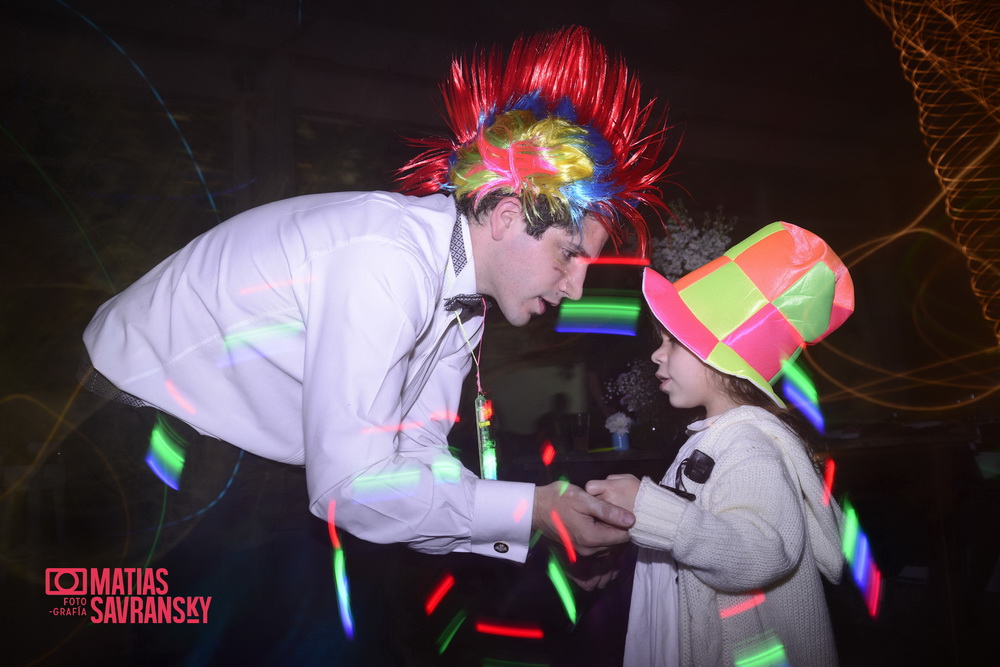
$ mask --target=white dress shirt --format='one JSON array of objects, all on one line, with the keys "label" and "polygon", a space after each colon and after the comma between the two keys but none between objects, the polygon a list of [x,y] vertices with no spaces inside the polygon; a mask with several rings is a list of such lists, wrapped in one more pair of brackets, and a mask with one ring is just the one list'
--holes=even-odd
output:
[{"label": "white dress shirt", "polygon": [[458,219],[453,199],[445,196],[413,197],[376,192],[309,195],[272,203],[242,213],[198,237],[100,308],[83,336],[94,367],[119,388],[189,423],[201,432],[278,462],[305,465],[312,513],[324,519],[333,500],[337,526],[367,540],[380,543],[405,542],[425,553],[462,551],[524,561],[529,541],[534,485],[480,480],[448,453],[446,437],[456,417],[462,383],[471,366],[471,351],[482,336],[482,314],[460,320],[443,306],[448,298],[477,291],[471,245],[466,222]]}]

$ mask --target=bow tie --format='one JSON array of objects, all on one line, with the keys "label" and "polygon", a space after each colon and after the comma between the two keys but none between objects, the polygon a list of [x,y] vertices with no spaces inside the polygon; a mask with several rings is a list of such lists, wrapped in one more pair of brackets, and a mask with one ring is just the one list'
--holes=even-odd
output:
[{"label": "bow tie", "polygon": [[445,301],[445,310],[450,311],[457,311],[461,319],[483,314],[485,310],[491,305],[491,300],[479,294],[464,294],[449,299]]}]

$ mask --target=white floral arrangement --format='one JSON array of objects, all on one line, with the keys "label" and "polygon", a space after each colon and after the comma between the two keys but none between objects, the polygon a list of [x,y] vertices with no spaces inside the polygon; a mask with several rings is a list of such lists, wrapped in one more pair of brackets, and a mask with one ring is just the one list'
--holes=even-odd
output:
[{"label": "white floral arrangement", "polygon": [[607,384],[607,395],[610,402],[616,402],[629,413],[637,414],[654,401],[659,391],[658,383],[655,378],[655,367],[649,360],[633,359],[629,364],[628,368]]},{"label": "white floral arrangement", "polygon": [[672,282],[724,254],[732,244],[731,234],[736,224],[736,219],[726,219],[720,206],[712,213],[706,211],[702,222],[697,224],[681,201],[670,202],[670,208],[674,217],[666,221],[666,237],[651,242],[650,259],[652,267]]},{"label": "white floral arrangement", "polygon": [[608,430],[612,433],[619,435],[627,434],[628,433],[632,423],[632,419],[623,412],[616,412],[607,418],[605,425]]}]

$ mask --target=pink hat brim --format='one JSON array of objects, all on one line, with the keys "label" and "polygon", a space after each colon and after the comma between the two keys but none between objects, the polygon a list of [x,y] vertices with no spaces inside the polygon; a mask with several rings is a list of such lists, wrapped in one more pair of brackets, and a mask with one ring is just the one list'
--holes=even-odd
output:
[{"label": "pink hat brim", "polygon": [[785,403],[776,393],[770,383],[745,360],[740,360],[736,354],[732,353],[733,361],[742,361],[741,368],[721,368],[710,359],[720,340],[697,317],[682,298],[673,283],[652,269],[646,267],[643,274],[642,292],[651,312],[660,324],[679,342],[694,353],[700,360],[722,373],[747,379],[763,392],[780,407],[785,408]]}]

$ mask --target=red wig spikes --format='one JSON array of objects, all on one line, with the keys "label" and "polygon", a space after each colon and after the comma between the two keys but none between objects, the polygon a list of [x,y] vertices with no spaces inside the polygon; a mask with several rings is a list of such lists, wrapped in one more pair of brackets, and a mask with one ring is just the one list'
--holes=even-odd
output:
[{"label": "red wig spikes", "polygon": [[400,191],[418,195],[455,190],[449,175],[452,156],[460,148],[476,141],[484,129],[483,124],[527,94],[538,92],[549,116],[561,114],[568,102],[574,116],[565,120],[594,129],[607,143],[611,152],[609,177],[599,190],[604,193],[587,202],[586,211],[598,217],[617,244],[623,237],[623,224],[631,227],[638,237],[640,252],[644,253],[650,231],[636,206],[646,204],[657,210],[667,210],[657,184],[664,176],[674,154],[658,164],[665,144],[667,127],[664,118],[651,133],[642,134],[652,114],[655,98],[643,105],[638,80],[631,78],[621,57],[610,58],[604,48],[582,27],[574,26],[517,39],[511,48],[505,62],[500,47],[474,54],[470,59],[456,58],[452,63],[450,79],[441,85],[447,122],[455,138],[428,138],[411,140],[411,144],[427,149],[399,170]]}]

